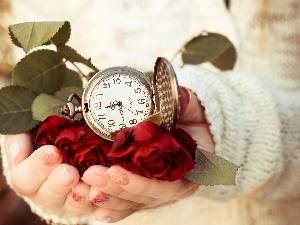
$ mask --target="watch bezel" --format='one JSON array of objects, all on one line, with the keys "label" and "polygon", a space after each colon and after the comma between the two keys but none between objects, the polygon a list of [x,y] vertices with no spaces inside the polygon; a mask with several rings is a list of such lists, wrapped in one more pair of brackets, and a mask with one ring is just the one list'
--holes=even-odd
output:
[{"label": "watch bezel", "polygon": [[97,85],[103,80],[110,76],[117,74],[124,74],[135,77],[140,80],[140,81],[146,88],[149,93],[150,98],[150,105],[149,116],[153,114],[153,108],[152,96],[151,83],[147,76],[141,72],[137,70],[130,67],[122,66],[116,67],[111,67],[101,71],[94,75],[85,86],[82,97],[82,112],[84,119],[89,127],[98,135],[105,139],[112,141],[114,140],[114,135],[110,132],[100,126],[94,119],[89,108],[90,101],[92,92]]}]

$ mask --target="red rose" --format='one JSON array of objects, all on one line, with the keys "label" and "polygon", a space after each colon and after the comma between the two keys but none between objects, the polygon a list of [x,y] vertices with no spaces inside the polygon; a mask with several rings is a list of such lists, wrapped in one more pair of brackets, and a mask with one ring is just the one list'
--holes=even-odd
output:
[{"label": "red rose", "polygon": [[193,138],[186,132],[183,129],[179,128],[178,129],[174,129],[171,133],[173,136],[178,142],[180,144],[187,150],[192,157],[194,160],[195,158],[195,150],[197,147],[197,145]]},{"label": "red rose", "polygon": [[117,134],[111,150],[106,157],[114,164],[117,164],[130,171],[133,173],[141,175],[150,178],[154,178],[171,181],[183,178],[186,172],[194,168],[194,153],[197,146],[194,140],[187,133],[182,130],[174,130],[174,136],[170,133],[164,132],[161,127],[153,123],[146,121],[144,121],[133,127],[124,129]]},{"label": "red rose", "polygon": [[38,131],[36,136],[35,141],[38,145],[45,145],[47,144],[54,145],[61,151],[63,158],[64,162],[74,166],[78,169],[81,175],[88,168],[93,165],[102,165],[106,166],[107,164],[106,154],[108,153],[111,147],[111,143],[102,139],[91,130],[87,125],[76,122],[57,116],[49,116],[42,124]]}]

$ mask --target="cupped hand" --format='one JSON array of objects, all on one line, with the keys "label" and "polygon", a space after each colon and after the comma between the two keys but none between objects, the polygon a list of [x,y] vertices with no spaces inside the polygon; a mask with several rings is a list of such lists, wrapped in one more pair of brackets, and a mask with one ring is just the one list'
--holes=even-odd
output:
[{"label": "cupped hand", "polygon": [[177,127],[181,128],[191,135],[197,143],[198,147],[210,152],[214,153],[214,144],[212,135],[209,129],[209,124],[206,119],[205,114],[205,110],[198,99],[195,93],[192,92],[188,89],[184,87],[180,87],[181,101],[180,100],[181,107],[181,111]]},{"label": "cupped hand", "polygon": [[31,134],[22,134],[5,136],[4,149],[6,152],[10,174],[10,178],[11,186],[17,194],[24,196],[48,213],[57,213],[68,216],[80,216],[91,212],[92,206],[90,202],[87,198],[89,191],[89,185],[81,181],[77,169],[72,166],[66,164],[62,164],[62,157],[55,146],[47,145],[41,147],[34,151],[33,150]]},{"label": "cupped hand", "polygon": [[96,165],[89,168],[84,174],[82,178],[83,181],[91,185],[89,197],[95,208],[94,215],[97,220],[105,222],[116,222],[125,218],[138,210],[156,207],[165,204],[190,196],[198,187],[198,185],[192,183],[185,179],[176,180],[172,182],[146,178],[132,173],[118,166],[113,166],[109,168],[97,165]]},{"label": "cupped hand", "polygon": [[[109,168],[101,166],[92,166],[83,175],[82,180],[91,186],[89,194],[89,198],[96,208],[94,214],[95,218],[100,221],[112,222],[116,222],[125,218],[138,210],[155,207],[185,198],[191,195],[199,186],[185,179],[176,180],[172,182],[146,178],[132,173],[118,166],[113,166]],[[205,118],[204,109],[201,105],[196,95],[186,88],[180,87],[181,97],[181,112],[178,126],[186,131],[196,140],[199,147],[214,153],[214,145],[212,136],[209,130],[209,125]]]}]

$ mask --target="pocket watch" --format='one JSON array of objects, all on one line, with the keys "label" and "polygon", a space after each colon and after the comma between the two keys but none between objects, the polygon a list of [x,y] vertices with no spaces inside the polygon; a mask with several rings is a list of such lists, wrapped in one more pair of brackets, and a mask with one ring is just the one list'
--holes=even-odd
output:
[{"label": "pocket watch", "polygon": [[[117,67],[113,67],[100,71],[91,78],[84,89],[82,99],[74,93],[70,95],[67,104],[62,107],[62,114],[69,116],[72,120],[78,112],[82,113],[86,124],[98,135],[105,139],[113,141],[115,132],[127,127],[131,127],[144,120],[156,113],[161,112],[162,118],[162,122],[161,127],[167,131],[169,131],[175,127],[180,111],[180,96],[178,84],[175,72],[170,62],[161,56],[156,60],[152,81],[143,73],[133,68],[123,66]],[[72,102],[73,96],[80,102],[80,106],[75,106]]]}]

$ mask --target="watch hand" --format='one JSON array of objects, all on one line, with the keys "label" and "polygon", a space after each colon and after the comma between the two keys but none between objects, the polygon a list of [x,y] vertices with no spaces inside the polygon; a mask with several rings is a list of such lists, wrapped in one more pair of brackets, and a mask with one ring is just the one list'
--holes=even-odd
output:
[{"label": "watch hand", "polygon": [[123,107],[133,114],[136,115],[138,115],[132,111],[128,108],[123,105],[122,102],[119,102],[120,106]]},{"label": "watch hand", "polygon": [[121,109],[122,105],[122,102],[120,101],[115,104],[115,105],[119,106],[119,109],[123,122],[125,122],[124,117],[124,113],[122,107]]},{"label": "watch hand", "polygon": [[115,106],[119,103],[115,104],[114,102],[110,102],[110,105],[105,107],[106,108],[111,108],[113,111],[115,108]]}]

